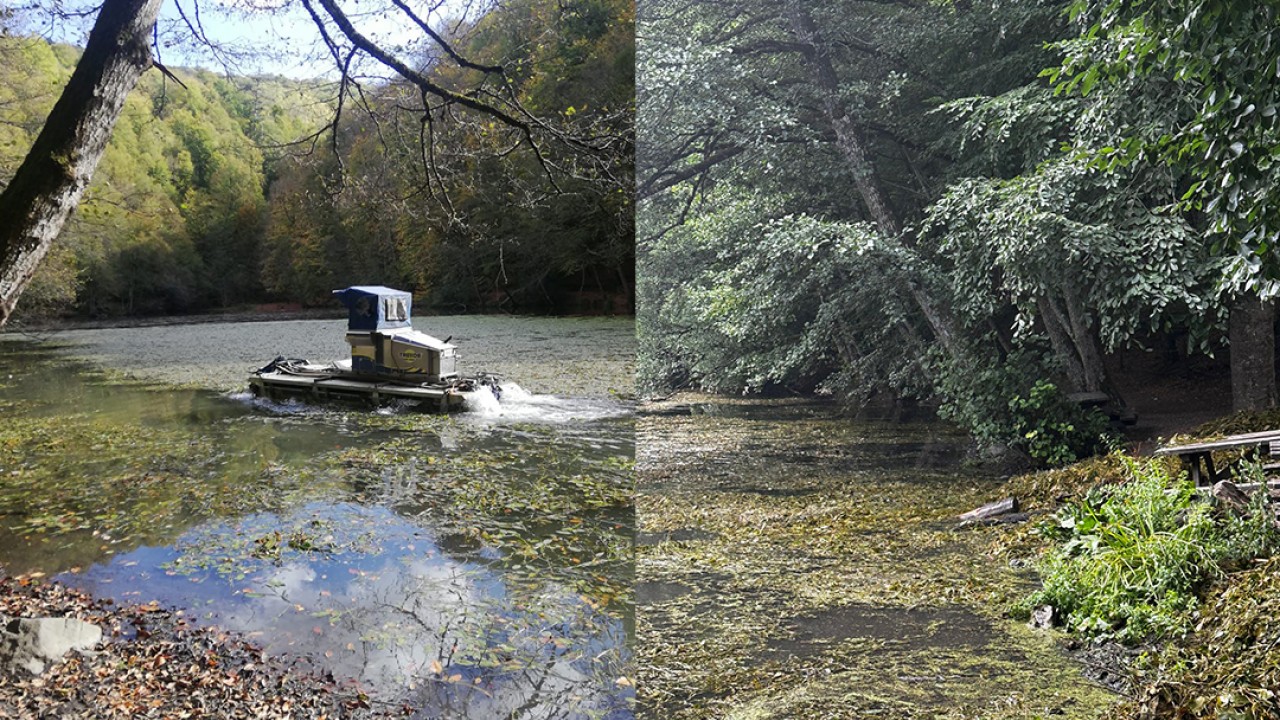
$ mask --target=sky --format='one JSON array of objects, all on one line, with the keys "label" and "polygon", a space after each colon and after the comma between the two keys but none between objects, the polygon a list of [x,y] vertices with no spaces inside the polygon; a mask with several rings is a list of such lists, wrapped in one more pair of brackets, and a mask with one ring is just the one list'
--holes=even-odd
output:
[{"label": "sky", "polygon": [[[319,36],[311,20],[299,6],[247,14],[228,12],[217,3],[188,0],[165,0],[159,24],[163,32],[159,52],[163,63],[179,66],[196,66],[213,70],[252,74],[278,74],[297,78],[329,75],[333,70],[333,62],[323,55]],[[198,27],[212,44],[228,48],[226,53],[213,53],[200,42],[191,42],[190,32],[179,11],[179,6],[192,23],[196,23],[198,10]]]},{"label": "sky", "polygon": [[[325,51],[314,23],[297,0],[164,0],[157,37],[159,61],[169,67],[202,67],[213,71],[240,74],[273,74],[296,78],[336,77],[335,61]],[[423,33],[398,11],[364,10],[372,5],[345,0],[341,5],[361,32],[383,46],[404,48]],[[83,45],[93,22],[93,12],[81,17],[54,18],[36,9],[27,11],[25,30],[36,32],[56,42]],[[440,4],[444,12],[460,13],[465,0],[449,0]],[[93,8],[96,0],[81,3],[72,0],[61,5],[74,13],[78,7]],[[0,0],[0,7],[37,6],[39,1],[20,3]],[[189,25],[196,25],[208,43],[193,40]],[[368,61],[362,68],[373,75],[387,74]],[[422,6],[420,15],[426,16],[425,3],[420,0],[412,4]]]}]

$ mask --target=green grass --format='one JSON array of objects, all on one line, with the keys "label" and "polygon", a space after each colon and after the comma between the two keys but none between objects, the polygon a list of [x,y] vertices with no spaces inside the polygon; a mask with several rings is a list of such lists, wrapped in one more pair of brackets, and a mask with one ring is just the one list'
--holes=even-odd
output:
[{"label": "green grass", "polygon": [[1128,643],[1179,636],[1190,630],[1201,593],[1227,571],[1259,558],[1269,557],[1280,544],[1280,537],[1269,519],[1275,517],[1265,493],[1258,493],[1248,519],[1224,512],[1196,499],[1193,486],[1183,476],[1171,477],[1166,463],[1125,459],[1127,482],[1094,488],[1066,505],[1039,529],[1042,535],[1055,542],[1040,564],[1044,587],[1023,601],[1021,611],[1048,604],[1057,609],[1069,630],[1089,637],[1113,639]]}]

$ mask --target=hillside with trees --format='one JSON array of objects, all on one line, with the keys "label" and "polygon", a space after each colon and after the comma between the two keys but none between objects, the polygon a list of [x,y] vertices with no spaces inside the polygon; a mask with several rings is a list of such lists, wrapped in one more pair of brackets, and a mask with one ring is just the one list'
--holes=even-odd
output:
[{"label": "hillside with trees", "polygon": [[[331,289],[363,282],[411,288],[425,306],[453,311],[568,312],[629,312],[634,278],[630,177],[634,47],[630,3],[592,0],[567,4],[530,0],[502,6],[456,32],[455,45],[473,58],[501,66],[523,58],[513,89],[527,108],[573,121],[581,129],[619,135],[606,164],[578,168],[569,152],[545,160],[566,168],[565,179],[544,173],[527,154],[505,152],[503,134],[471,122],[426,127],[422,96],[407,81],[366,82],[360,89],[360,112],[340,107],[341,81],[227,76],[203,70],[148,71],[128,98],[92,183],[17,307],[17,319],[194,313],[263,303],[324,304]],[[27,36],[0,36],[0,187],[13,177],[79,58],[80,50]],[[443,85],[463,83],[439,63],[432,76]],[[421,138],[433,130],[431,162],[423,162]]]}]

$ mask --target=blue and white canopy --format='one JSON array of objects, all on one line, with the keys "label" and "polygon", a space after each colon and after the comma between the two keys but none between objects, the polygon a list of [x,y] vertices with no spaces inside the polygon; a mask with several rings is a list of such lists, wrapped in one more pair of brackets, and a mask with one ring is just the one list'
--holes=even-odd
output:
[{"label": "blue and white canopy", "polygon": [[376,331],[399,328],[411,327],[411,313],[412,297],[410,293],[382,286],[353,286],[332,292],[349,311],[348,331]]}]

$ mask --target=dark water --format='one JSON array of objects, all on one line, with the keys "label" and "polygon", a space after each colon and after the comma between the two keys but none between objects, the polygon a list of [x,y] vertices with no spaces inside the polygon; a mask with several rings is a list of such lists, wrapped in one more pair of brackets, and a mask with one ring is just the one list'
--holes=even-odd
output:
[{"label": "dark water", "polygon": [[39,572],[117,601],[160,602],[209,623],[250,634],[270,652],[300,655],[385,699],[411,702],[428,717],[630,717],[634,510],[631,504],[634,427],[630,406],[612,400],[530,395],[515,388],[507,400],[448,417],[363,409],[261,404],[243,395],[151,388],[107,377],[50,351],[7,340],[0,346],[0,564],[10,573]]}]

